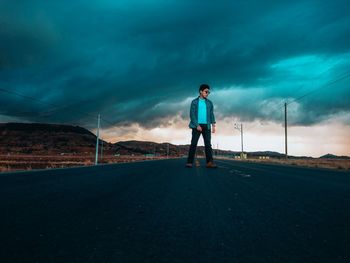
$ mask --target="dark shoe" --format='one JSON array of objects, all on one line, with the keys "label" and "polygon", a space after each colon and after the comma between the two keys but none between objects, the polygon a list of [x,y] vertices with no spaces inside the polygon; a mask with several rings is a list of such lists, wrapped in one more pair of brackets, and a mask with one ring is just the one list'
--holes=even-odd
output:
[{"label": "dark shoe", "polygon": [[192,163],[188,163],[184,166],[187,168],[192,168],[193,164],[192,166]]},{"label": "dark shoe", "polygon": [[206,166],[208,168],[217,168],[217,165],[212,162],[208,162]]}]

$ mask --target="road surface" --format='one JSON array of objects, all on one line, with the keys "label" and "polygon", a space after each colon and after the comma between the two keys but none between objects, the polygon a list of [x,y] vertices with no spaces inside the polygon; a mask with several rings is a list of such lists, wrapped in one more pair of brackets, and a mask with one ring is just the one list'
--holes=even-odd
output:
[{"label": "road surface", "polygon": [[245,262],[249,263],[260,262],[350,262],[350,173],[327,170],[240,162],[241,161],[218,160],[219,169],[205,169],[203,159],[199,168],[184,168],[185,159],[168,160],[108,165],[102,166],[0,174],[0,263],[31,262],[85,262]]}]

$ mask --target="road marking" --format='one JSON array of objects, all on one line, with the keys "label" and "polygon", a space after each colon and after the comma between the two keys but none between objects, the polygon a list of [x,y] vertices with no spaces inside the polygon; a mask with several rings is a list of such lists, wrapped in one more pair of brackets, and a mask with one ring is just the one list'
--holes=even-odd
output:
[{"label": "road marking", "polygon": [[234,173],[243,177],[251,177],[251,175],[249,174],[247,174],[241,171],[233,169],[232,169],[228,172],[233,173]]},{"label": "road marking", "polygon": [[222,163],[227,165],[227,164],[230,165],[232,165],[225,162],[223,162],[220,160],[221,161],[216,161],[220,163],[221,163],[220,166],[220,168],[230,169],[229,172],[229,173],[234,174],[236,174],[242,177],[247,178],[251,177],[251,175],[239,170],[233,169],[232,170],[232,166],[228,167],[224,166],[221,165]]}]

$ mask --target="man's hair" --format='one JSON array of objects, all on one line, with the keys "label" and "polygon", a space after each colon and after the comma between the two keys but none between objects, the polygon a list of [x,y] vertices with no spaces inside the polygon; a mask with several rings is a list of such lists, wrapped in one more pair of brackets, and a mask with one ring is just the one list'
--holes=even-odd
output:
[{"label": "man's hair", "polygon": [[199,92],[202,91],[204,91],[206,89],[210,89],[209,85],[207,84],[201,84],[199,88]]}]

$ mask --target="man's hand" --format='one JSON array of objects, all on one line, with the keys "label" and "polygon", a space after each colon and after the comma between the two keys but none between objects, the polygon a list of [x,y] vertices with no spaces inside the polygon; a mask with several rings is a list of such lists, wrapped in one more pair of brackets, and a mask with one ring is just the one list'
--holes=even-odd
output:
[{"label": "man's hand", "polygon": [[215,133],[216,131],[216,126],[214,125],[212,125],[212,133]]},{"label": "man's hand", "polygon": [[198,131],[201,132],[202,132],[202,127],[198,125],[197,128]]}]

